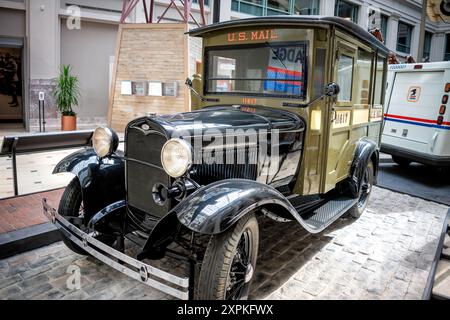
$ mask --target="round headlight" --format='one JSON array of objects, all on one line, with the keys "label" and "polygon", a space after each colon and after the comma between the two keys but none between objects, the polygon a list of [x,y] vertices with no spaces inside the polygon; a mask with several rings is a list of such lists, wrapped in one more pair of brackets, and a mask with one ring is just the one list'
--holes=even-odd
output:
[{"label": "round headlight", "polygon": [[97,127],[94,132],[92,138],[93,147],[97,155],[101,158],[110,155],[117,150],[118,144],[118,137],[116,133],[111,129],[107,127]]},{"label": "round headlight", "polygon": [[174,178],[177,178],[185,174],[192,164],[192,149],[191,145],[184,140],[176,138],[177,139],[172,139],[166,142],[163,147],[161,153],[161,160],[163,167],[167,174]]}]

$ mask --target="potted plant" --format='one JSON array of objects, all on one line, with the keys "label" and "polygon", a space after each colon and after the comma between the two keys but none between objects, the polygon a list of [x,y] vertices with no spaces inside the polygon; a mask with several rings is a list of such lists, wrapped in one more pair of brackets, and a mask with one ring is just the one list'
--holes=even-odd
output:
[{"label": "potted plant", "polygon": [[77,77],[71,74],[72,69],[70,65],[62,65],[58,76],[55,80],[55,88],[53,94],[57,108],[61,113],[61,125],[62,131],[71,131],[76,130],[76,114],[71,107],[78,106],[80,96],[79,85],[79,81]]}]

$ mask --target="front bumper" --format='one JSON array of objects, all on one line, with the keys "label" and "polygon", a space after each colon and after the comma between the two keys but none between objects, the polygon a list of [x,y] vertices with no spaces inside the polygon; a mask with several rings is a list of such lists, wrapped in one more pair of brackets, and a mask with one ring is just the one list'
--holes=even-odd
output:
[{"label": "front bumper", "polygon": [[73,225],[57,212],[57,210],[51,207],[44,197],[43,202],[43,209],[44,213],[61,232],[77,245],[94,257],[126,275],[174,297],[185,300],[189,299],[189,294],[190,282],[188,277],[180,277],[159,269],[135,259],[101,242]]}]

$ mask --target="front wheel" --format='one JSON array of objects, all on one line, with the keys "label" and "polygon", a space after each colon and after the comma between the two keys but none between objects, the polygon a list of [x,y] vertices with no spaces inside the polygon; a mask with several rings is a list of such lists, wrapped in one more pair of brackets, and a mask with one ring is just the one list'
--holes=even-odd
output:
[{"label": "front wheel", "polygon": [[372,160],[369,161],[367,165],[363,172],[361,183],[359,196],[358,201],[348,212],[348,215],[356,219],[360,217],[366,208],[368,203],[369,198],[371,193],[374,181],[374,166]]},{"label": "front wheel", "polygon": [[198,281],[195,298],[199,300],[239,300],[248,298],[250,284],[256,265],[259,241],[259,229],[257,220],[254,214],[248,214],[236,223],[236,225],[223,233],[212,236],[208,244],[204,257]]}]

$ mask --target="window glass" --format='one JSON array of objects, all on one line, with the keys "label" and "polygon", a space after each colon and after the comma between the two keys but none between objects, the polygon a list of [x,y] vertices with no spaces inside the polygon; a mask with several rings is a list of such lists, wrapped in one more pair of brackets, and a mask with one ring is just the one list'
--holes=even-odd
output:
[{"label": "window glass", "polygon": [[376,105],[380,105],[382,101],[383,87],[383,77],[385,64],[385,60],[382,56],[378,56],[376,68],[375,88],[374,93],[374,104]]},{"label": "window glass", "polygon": [[426,31],[425,34],[424,43],[423,58],[425,62],[428,62],[430,59],[431,45],[432,37],[432,33]]},{"label": "window glass", "polygon": [[314,73],[314,77],[313,82],[314,94],[313,98],[316,98],[322,95],[324,86],[325,84],[325,69],[326,53],[326,49],[319,48],[317,49],[316,50],[315,58]]},{"label": "window glass", "polygon": [[290,2],[289,0],[267,0],[267,7],[269,8],[279,10],[277,11],[289,12]]},{"label": "window glass", "polygon": [[412,27],[411,26],[401,22],[400,21],[398,25],[397,46],[397,51],[405,53],[410,53],[412,31]]},{"label": "window glass", "polygon": [[231,10],[260,16],[289,14],[304,15],[315,15],[319,14],[319,0],[231,0]]},{"label": "window glass", "polygon": [[450,61],[450,34],[446,34],[446,44],[445,48],[444,61]]},{"label": "window glass", "polygon": [[[209,0],[204,0],[204,5],[209,6]],[[195,3],[199,3],[199,0],[194,0],[191,2]]]},{"label": "window glass", "polygon": [[371,73],[372,59],[372,55],[371,53],[361,49],[358,49],[358,57],[356,61],[356,77],[355,81],[357,81],[356,86],[355,95],[356,93],[356,100],[355,100],[357,104],[365,104],[365,105],[369,104],[370,99],[369,95],[370,91]]},{"label": "window glass", "polygon": [[319,13],[319,0],[295,0],[294,3],[294,10],[293,14],[300,15],[318,15]]},{"label": "window glass", "polygon": [[303,99],[306,97],[307,79],[306,71],[307,61],[306,53],[307,49],[307,43],[297,43],[293,44],[285,44],[273,45],[261,44],[260,46],[248,48],[242,47],[232,47],[220,50],[207,49],[206,91],[209,93],[248,93],[252,94],[285,97],[295,97]]},{"label": "window glass", "polygon": [[341,17],[344,18],[348,18],[355,23],[358,23],[358,18],[359,6],[350,2],[345,1],[341,0],[336,0],[335,7],[335,16]]},{"label": "window glass", "polygon": [[338,75],[337,80],[340,87],[340,92],[338,96],[338,101],[351,101],[352,90],[353,70],[353,58],[344,54],[341,54],[338,63],[338,71],[337,75]]}]

